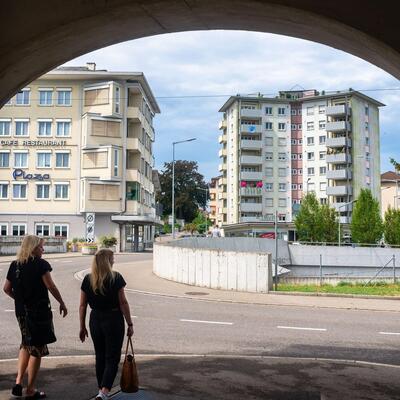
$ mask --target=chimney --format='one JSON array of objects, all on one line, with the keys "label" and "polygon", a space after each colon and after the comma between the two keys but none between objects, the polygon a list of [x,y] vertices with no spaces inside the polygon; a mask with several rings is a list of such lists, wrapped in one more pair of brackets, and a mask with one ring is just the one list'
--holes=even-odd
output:
[{"label": "chimney", "polygon": [[96,69],[96,63],[92,62],[88,62],[87,61],[86,66],[89,71],[95,71]]}]

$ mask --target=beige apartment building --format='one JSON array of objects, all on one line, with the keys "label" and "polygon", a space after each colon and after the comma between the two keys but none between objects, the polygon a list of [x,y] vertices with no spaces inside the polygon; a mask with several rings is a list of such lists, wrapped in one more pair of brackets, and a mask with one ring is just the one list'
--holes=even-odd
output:
[{"label": "beige apartment building", "polygon": [[42,76],[17,93],[0,111],[0,234],[18,236],[29,234],[45,236],[61,236],[70,239],[77,237],[93,241],[104,235],[115,235],[118,239],[118,248],[122,251],[138,251],[153,240],[154,226],[158,221],[155,211],[154,188],[152,180],[154,131],[153,118],[160,110],[143,73],[98,71],[94,63],[88,63],[86,67],[60,67]]},{"label": "beige apartment building", "polygon": [[381,209],[382,219],[390,206],[393,209],[398,209],[400,205],[399,201],[400,193],[400,176],[398,173],[391,171],[387,171],[381,175]]}]

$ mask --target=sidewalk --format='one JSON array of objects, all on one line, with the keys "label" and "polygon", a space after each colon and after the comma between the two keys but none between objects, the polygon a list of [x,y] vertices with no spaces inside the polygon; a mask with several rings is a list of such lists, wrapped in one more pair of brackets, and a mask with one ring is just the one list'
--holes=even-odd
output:
[{"label": "sidewalk", "polygon": [[345,297],[333,297],[302,295],[296,295],[277,293],[271,293],[265,294],[218,290],[201,287],[187,285],[160,278],[153,274],[152,269],[152,260],[125,263],[117,263],[115,268],[122,273],[127,283],[127,288],[132,291],[175,297],[189,298],[198,300],[256,304],[262,305],[285,306],[330,308],[363,310],[400,312],[400,299],[389,299]]},{"label": "sidewalk", "polygon": [[[82,257],[86,257],[90,255],[84,255],[79,252],[68,252],[66,253],[46,253],[43,257],[46,259],[54,259],[65,258]],[[0,256],[0,263],[10,263],[16,259],[16,255],[12,255],[8,256]]]}]

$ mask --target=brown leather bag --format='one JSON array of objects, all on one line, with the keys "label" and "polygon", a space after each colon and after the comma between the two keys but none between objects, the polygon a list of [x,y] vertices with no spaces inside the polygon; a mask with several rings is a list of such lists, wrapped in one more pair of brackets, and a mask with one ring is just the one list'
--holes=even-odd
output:
[{"label": "brown leather bag", "polygon": [[[120,383],[121,391],[127,393],[136,393],[139,389],[139,383],[137,369],[135,361],[133,348],[132,341],[131,337],[128,337],[125,355],[122,370]],[[131,349],[131,354],[128,354],[128,350],[129,344]]]}]

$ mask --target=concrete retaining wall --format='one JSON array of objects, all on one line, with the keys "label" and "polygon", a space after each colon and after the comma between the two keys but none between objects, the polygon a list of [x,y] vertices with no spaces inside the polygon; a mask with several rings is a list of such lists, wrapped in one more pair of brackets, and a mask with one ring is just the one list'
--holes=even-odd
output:
[{"label": "concrete retaining wall", "polygon": [[[0,237],[0,255],[16,255],[20,247],[23,237],[5,236],[7,237]],[[45,245],[44,247],[45,253],[61,253],[66,252],[66,239],[58,238],[45,238]]]},{"label": "concrete retaining wall", "polygon": [[218,289],[252,292],[267,293],[272,287],[272,281],[271,254],[263,252],[247,252],[205,248],[206,244],[203,240],[200,247],[190,247],[185,245],[189,243],[185,240],[166,244],[155,243],[153,254],[153,272],[163,278],[190,285]]}]

